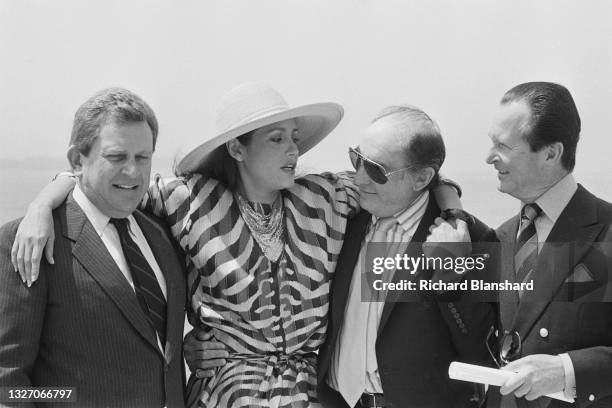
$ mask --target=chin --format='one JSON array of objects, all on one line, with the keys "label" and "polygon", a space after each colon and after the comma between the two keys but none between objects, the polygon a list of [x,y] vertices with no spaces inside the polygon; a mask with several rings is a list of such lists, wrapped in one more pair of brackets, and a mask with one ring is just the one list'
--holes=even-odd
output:
[{"label": "chin", "polygon": [[498,189],[500,192],[512,195],[512,188],[509,188],[512,186],[504,185],[504,183],[500,183],[498,187]]},{"label": "chin", "polygon": [[129,201],[124,201],[115,206],[115,207],[117,211],[122,213],[124,218],[131,214],[137,209],[139,204],[141,200],[135,201],[137,200],[131,200]]},{"label": "chin", "polygon": [[295,184],[295,178],[293,177],[289,178],[285,178],[284,180],[280,180],[277,187],[279,188],[277,189],[287,189],[293,187]]},{"label": "chin", "polygon": [[367,198],[362,195],[360,199],[360,207],[365,210],[373,214],[374,213],[373,210],[376,210],[374,203]]}]

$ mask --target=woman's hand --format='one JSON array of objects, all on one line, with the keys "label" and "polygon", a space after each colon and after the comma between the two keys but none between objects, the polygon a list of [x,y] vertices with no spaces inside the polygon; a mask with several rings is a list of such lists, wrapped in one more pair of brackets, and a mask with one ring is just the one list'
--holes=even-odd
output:
[{"label": "woman's hand", "polygon": [[47,185],[41,191],[29,206],[25,216],[20,224],[12,247],[11,256],[12,263],[24,283],[29,286],[38,279],[40,263],[43,251],[48,262],[53,265],[54,230],[52,214],[52,210],[60,206],[75,186],[76,180],[72,173],[64,172],[59,174]]},{"label": "woman's hand", "polygon": [[222,366],[226,364],[225,358],[229,357],[229,353],[225,349],[225,344],[214,340],[212,330],[208,331],[200,328],[195,328],[184,337],[184,357],[191,371],[198,378],[206,378],[214,376],[215,372],[215,368]]},{"label": "woman's hand", "polygon": [[54,264],[53,254],[54,242],[54,228],[53,223],[52,210],[49,206],[33,203],[29,206],[25,216],[19,225],[11,251],[11,260],[15,271],[19,273],[22,280],[29,288],[33,282],[35,282],[39,275],[40,264],[43,252],[47,260],[50,264]]}]

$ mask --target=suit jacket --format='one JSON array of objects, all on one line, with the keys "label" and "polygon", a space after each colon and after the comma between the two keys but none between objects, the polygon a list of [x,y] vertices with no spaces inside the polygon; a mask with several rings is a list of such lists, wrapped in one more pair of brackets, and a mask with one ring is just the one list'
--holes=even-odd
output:
[{"label": "suit jacket", "polygon": [[[455,360],[483,364],[489,363],[490,358],[485,346],[485,340],[489,329],[494,322],[494,313],[489,304],[469,302],[465,299],[458,301],[441,301],[434,293],[419,292],[416,299],[402,303],[395,292],[390,292],[384,305],[376,343],[376,356],[387,407],[430,407],[443,408],[476,406],[470,399],[475,392],[472,384],[450,380],[448,376],[449,363]],[[318,378],[319,398],[325,407],[345,407],[346,403],[340,395],[329,387],[326,382],[332,355],[344,317],[349,288],[355,265],[371,216],[368,212],[362,210],[349,224],[332,283],[330,298],[331,315],[326,341],[319,353]],[[429,204],[411,242],[420,243],[426,240],[428,229],[440,212],[431,194]],[[494,231],[478,222],[477,227],[471,230],[472,237],[481,240],[496,240]],[[409,245],[410,256],[419,256],[422,252],[420,245]],[[405,278],[406,274],[396,273],[393,281]]]},{"label": "suit jacket", "polygon": [[42,261],[39,280],[30,289],[24,285],[10,263],[10,251],[19,221],[6,224],[0,230],[0,341],[0,386],[11,387],[76,387],[77,407],[184,407],[184,368],[182,356],[182,339],[186,295],[183,267],[172,244],[159,223],[137,211],[133,214],[147,240],[165,278],[167,287],[167,339],[164,352],[160,350],[155,333],[148,323],[132,289],[81,209],[71,196],[53,214],[55,229],[54,266]]},{"label": "suit jacket", "polygon": [[[562,407],[566,406],[587,407],[612,407],[612,302],[612,231],[610,227],[612,220],[612,205],[596,197],[580,186],[556,222],[540,252],[533,275],[534,291],[525,291],[519,303],[511,290],[500,292],[501,326],[506,330],[519,332],[522,340],[522,356],[534,354],[557,354],[568,352],[575,370],[578,397],[574,405],[543,398],[531,403],[523,399],[517,399],[518,405],[524,407]],[[500,226],[497,233],[502,245],[502,259],[501,279],[512,281],[514,274],[514,262],[513,251],[519,220],[517,215]]]}]

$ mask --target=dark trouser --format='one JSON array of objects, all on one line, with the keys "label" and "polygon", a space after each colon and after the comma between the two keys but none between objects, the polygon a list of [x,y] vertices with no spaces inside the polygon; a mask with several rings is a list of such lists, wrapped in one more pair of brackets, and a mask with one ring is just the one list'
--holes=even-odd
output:
[{"label": "dark trouser", "polygon": [[[352,408],[346,402],[340,393],[332,388],[328,384],[324,384],[319,387],[319,393],[318,397],[320,401],[324,408]],[[373,405],[366,403],[368,402],[372,402],[372,400],[368,398],[368,400],[364,399],[365,405],[358,401],[354,408],[369,408]]]}]

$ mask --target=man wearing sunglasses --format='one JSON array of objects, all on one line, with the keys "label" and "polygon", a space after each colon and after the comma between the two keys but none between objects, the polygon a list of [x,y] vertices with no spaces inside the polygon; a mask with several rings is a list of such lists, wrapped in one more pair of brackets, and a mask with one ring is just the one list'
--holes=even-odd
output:
[{"label": "man wearing sunglasses", "polygon": [[[520,200],[521,212],[497,228],[497,235],[502,244],[501,279],[517,283],[533,282],[533,289],[520,292],[509,290],[499,291],[501,327],[491,332],[489,343],[499,365],[518,374],[504,384],[500,389],[502,397],[496,392],[490,392],[489,406],[516,407],[612,407],[612,205],[594,196],[575,181],[572,174],[581,126],[580,118],[571,94],[561,85],[544,82],[518,84],[503,96],[489,134],[493,145],[485,161],[495,167],[499,181],[499,190]],[[562,392],[568,400],[575,399],[573,404],[544,396]]]},{"label": "man wearing sunglasses", "polygon": [[[473,399],[474,389],[471,384],[452,382],[447,373],[449,363],[454,360],[483,363],[489,359],[484,340],[495,315],[487,304],[448,301],[440,302],[441,297],[432,291],[390,291],[379,293],[378,301],[362,298],[362,285],[368,284],[363,272],[368,271],[367,251],[381,241],[387,258],[405,254],[417,257],[422,253],[422,243],[426,240],[429,227],[441,212],[429,189],[438,182],[438,172],[445,158],[445,147],[438,128],[425,112],[411,106],[393,106],[382,111],[372,122],[359,146],[349,150],[349,156],[356,171],[355,183],[359,190],[362,210],[349,224],[343,248],[339,257],[331,289],[330,322],[326,342],[320,352],[318,371],[320,400],[325,407],[476,407],[480,402]],[[478,239],[494,239],[494,232],[479,222],[469,232]],[[392,282],[398,282],[408,275],[398,269],[386,277]],[[419,276],[426,276],[429,271],[419,271]],[[461,228],[467,228],[463,221],[457,221]]]}]

